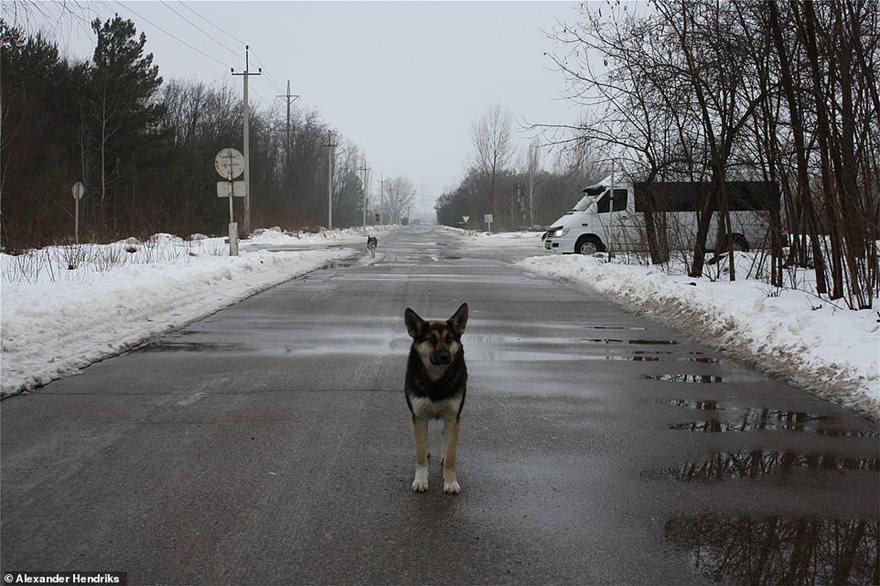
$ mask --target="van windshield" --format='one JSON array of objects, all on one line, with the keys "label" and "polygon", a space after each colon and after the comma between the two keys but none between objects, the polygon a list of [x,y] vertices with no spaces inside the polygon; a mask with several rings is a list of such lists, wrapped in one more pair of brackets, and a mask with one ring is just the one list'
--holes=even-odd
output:
[{"label": "van windshield", "polygon": [[577,202],[572,210],[574,212],[583,212],[587,210],[596,200],[596,195],[587,195]]}]

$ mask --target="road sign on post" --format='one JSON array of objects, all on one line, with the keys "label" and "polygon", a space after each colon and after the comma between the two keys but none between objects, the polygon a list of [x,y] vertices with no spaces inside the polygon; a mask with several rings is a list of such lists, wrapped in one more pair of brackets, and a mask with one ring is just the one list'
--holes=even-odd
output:
[{"label": "road sign on post", "polygon": [[493,215],[494,214],[484,214],[484,221],[488,226],[488,231],[490,232],[492,231]]},{"label": "road sign on post", "polygon": [[216,155],[214,162],[216,171],[225,179],[230,181],[242,175],[244,168],[244,158],[240,151],[233,148],[225,148]]},{"label": "road sign on post", "polygon": [[79,244],[79,203],[85,192],[85,187],[81,182],[77,181],[72,187],[72,194],[75,200],[75,243]]},{"label": "road sign on post", "polygon": [[230,217],[229,224],[229,236],[230,256],[238,256],[238,229],[233,216],[233,197],[246,197],[246,183],[242,181],[233,181],[244,172],[245,164],[244,156],[234,148],[225,148],[216,155],[214,161],[215,168],[220,176],[226,180],[217,183],[217,191],[218,197],[228,197]]}]

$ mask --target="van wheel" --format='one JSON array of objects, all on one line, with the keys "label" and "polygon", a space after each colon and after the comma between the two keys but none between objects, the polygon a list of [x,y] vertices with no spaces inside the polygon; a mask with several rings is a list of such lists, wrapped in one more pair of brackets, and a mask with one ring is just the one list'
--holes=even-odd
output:
[{"label": "van wheel", "polygon": [[750,248],[749,243],[743,235],[739,234],[733,234],[733,251],[749,252]]},{"label": "van wheel", "polygon": [[604,252],[605,248],[597,237],[593,236],[584,236],[579,238],[575,246],[575,253],[586,255],[592,255],[598,252]]}]

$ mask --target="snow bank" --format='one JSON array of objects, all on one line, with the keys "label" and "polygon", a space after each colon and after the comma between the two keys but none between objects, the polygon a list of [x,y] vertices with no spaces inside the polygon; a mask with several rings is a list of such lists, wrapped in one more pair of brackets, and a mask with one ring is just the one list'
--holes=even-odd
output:
[{"label": "snow bank", "polygon": [[[17,256],[0,255],[0,398],[27,390],[76,372],[92,363],[135,347],[153,336],[180,327],[277,284],[316,269],[331,261],[354,255],[365,238],[362,230],[325,231],[317,234],[288,234],[278,229],[261,230],[251,239],[242,241],[239,257],[230,257],[224,239],[199,236],[186,241],[171,235],[159,233],[143,244],[132,239],[106,245],[52,247]],[[336,247],[313,248],[330,240]],[[275,252],[260,250],[269,244]],[[356,245],[355,250],[342,245]]]}]

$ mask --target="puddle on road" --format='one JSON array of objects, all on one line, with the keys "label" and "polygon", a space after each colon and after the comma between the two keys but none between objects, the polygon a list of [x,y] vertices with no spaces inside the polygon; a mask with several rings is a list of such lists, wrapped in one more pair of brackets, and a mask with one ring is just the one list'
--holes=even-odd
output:
[{"label": "puddle on road", "polygon": [[877,555],[880,550],[880,522],[876,519],[829,519],[772,517],[752,518],[748,516],[728,517],[713,514],[701,516],[678,516],[667,520],[664,526],[664,541],[677,548],[688,552],[690,561],[696,569],[715,582],[739,584],[880,584],[880,562]]},{"label": "puddle on road", "polygon": [[798,412],[794,412],[765,409],[743,409],[723,414],[726,420],[716,419],[705,421],[670,425],[671,429],[717,432],[734,431],[778,430],[804,431],[815,422],[824,422],[831,421],[831,417]]},{"label": "puddle on road", "polygon": [[658,402],[665,403],[667,402],[674,406],[684,407],[692,409],[714,411],[719,411],[724,410],[727,408],[718,406],[718,401],[712,400],[706,400],[702,401],[694,400],[661,400]]},{"label": "puddle on road", "polygon": [[342,269],[351,267],[354,263],[349,260],[337,260],[329,261],[320,267],[324,270],[331,269]]},{"label": "puddle on road", "polygon": [[581,341],[590,343],[601,344],[623,344],[646,345],[676,345],[680,343],[675,340],[660,340],[638,339],[628,339],[630,340],[607,338],[582,338]]},{"label": "puddle on road", "polygon": [[[740,452],[715,452],[706,459],[698,462],[687,462],[675,467],[666,468],[660,471],[660,476],[675,480],[692,481],[716,481],[736,479],[752,479],[780,474],[787,474],[797,469],[819,470],[841,474],[867,471],[880,472],[880,458],[844,458],[826,455],[800,455],[786,451],[771,451],[753,450]],[[652,477],[653,473],[646,473],[645,476]]]},{"label": "puddle on road", "polygon": [[643,331],[647,328],[644,327],[636,326],[628,326],[606,325],[585,325],[584,327],[589,329],[604,330],[620,330]]},{"label": "puddle on road", "polygon": [[713,433],[763,431],[789,431],[814,433],[828,437],[872,438],[878,436],[877,432],[840,429],[818,428],[800,421],[792,422],[783,421],[775,422],[764,422],[754,423],[747,420],[733,422],[712,420],[707,421],[672,424],[668,427],[673,430]]},{"label": "puddle on road", "polygon": [[719,406],[717,401],[672,400],[660,402],[690,409],[713,412],[712,419],[700,421],[670,424],[669,428],[673,430],[714,433],[762,431],[785,431],[815,433],[819,435],[830,437],[871,438],[879,436],[877,432],[869,430],[837,429],[827,426],[835,421],[833,417],[796,411],[789,411],[761,408],[740,408]]},{"label": "puddle on road", "polygon": [[693,383],[704,384],[719,383],[723,382],[723,378],[721,376],[709,375],[697,375],[675,374],[666,374],[664,375],[643,375],[644,379],[678,383]]},{"label": "puddle on road", "polygon": [[713,357],[702,356],[703,352],[689,352],[684,355],[674,354],[672,352],[654,351],[633,351],[631,360],[638,361],[654,362],[661,361],[676,361],[691,362],[707,364],[721,364],[721,360]]},{"label": "puddle on road", "polygon": [[209,343],[186,342],[160,341],[148,343],[138,350],[145,352],[240,352],[249,350],[246,346],[235,344]]},{"label": "puddle on road", "polygon": [[[580,345],[585,339],[576,338],[545,336],[536,337],[523,334],[499,335],[484,335],[470,334],[467,350],[470,356],[480,360],[515,361],[568,361],[589,360],[593,361],[662,362],[689,362],[705,364],[722,364],[720,359],[708,356],[699,351],[678,351],[646,349],[642,350],[597,346],[598,350]],[[673,340],[648,340],[586,339],[590,342],[638,344],[678,344]],[[617,326],[596,326],[604,328],[611,328]]]}]

